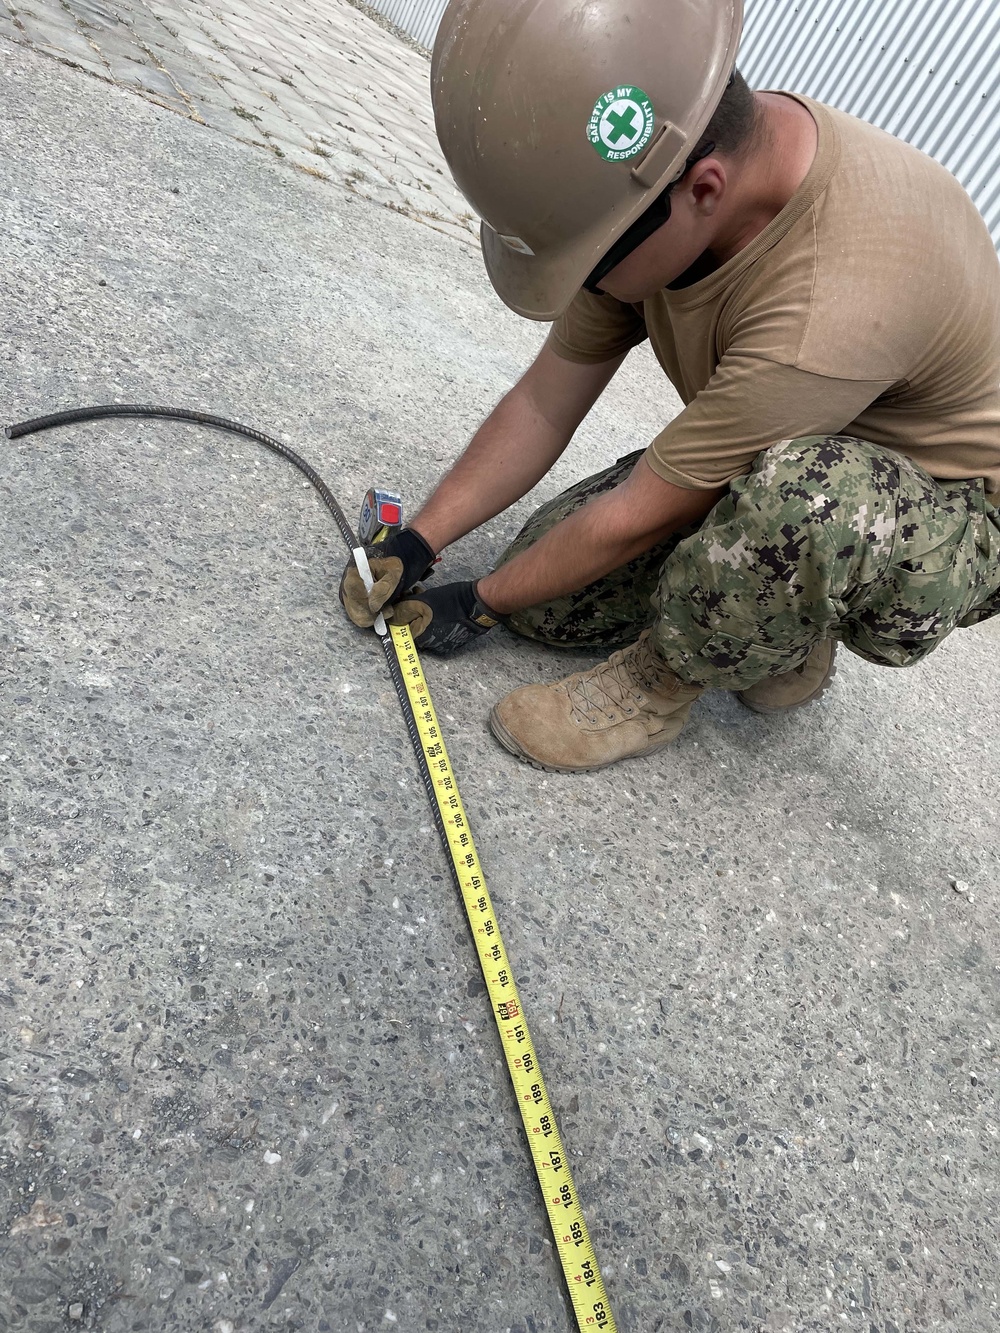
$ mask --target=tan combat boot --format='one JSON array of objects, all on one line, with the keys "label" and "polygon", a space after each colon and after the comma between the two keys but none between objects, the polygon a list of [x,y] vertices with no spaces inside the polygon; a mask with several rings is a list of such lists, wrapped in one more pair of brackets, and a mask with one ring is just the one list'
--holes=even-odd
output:
[{"label": "tan combat boot", "polygon": [[784,674],[765,678],[747,689],[736,692],[737,698],[749,708],[759,713],[772,714],[793,710],[816,700],[824,693],[836,674],[835,656],[836,644],[834,640],[824,640],[817,645],[801,665]]},{"label": "tan combat boot", "polygon": [[491,709],[490,726],[498,741],[513,754],[542,769],[565,772],[583,771],[603,767],[629,757],[646,755],[675,739],[688,717],[692,703],[702,692],[702,687],[684,684],[651,647],[648,631],[632,646],[614,653],[606,662],[550,685],[530,685],[513,691]]}]

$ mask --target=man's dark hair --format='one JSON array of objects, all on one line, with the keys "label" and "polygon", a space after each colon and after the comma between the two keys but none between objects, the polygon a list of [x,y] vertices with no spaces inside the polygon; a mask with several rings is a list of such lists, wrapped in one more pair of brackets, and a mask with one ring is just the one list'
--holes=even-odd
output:
[{"label": "man's dark hair", "polygon": [[743,155],[754,145],[759,129],[759,113],[753,93],[740,72],[736,70],[699,143],[700,148],[712,142],[718,152],[733,156]]}]

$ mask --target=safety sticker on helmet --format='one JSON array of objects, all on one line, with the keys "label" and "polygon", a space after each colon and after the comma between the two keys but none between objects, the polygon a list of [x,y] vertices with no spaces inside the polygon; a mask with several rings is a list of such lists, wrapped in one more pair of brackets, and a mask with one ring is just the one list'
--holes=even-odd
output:
[{"label": "safety sticker on helmet", "polygon": [[652,103],[646,93],[638,87],[623,85],[610,90],[599,98],[595,104],[587,128],[587,136],[595,149],[606,160],[614,162],[627,160],[635,156],[645,148],[652,135],[655,119]]}]

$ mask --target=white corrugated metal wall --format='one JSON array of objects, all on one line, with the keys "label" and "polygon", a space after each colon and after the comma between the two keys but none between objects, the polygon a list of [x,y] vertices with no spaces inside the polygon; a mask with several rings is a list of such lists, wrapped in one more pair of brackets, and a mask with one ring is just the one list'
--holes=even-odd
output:
[{"label": "white corrugated metal wall", "polygon": [[427,48],[432,46],[441,18],[447,5],[447,0],[367,0],[371,7]]},{"label": "white corrugated metal wall", "polygon": [[949,168],[972,195],[1000,248],[1000,6],[993,0],[781,0],[746,0],[746,20],[739,60],[740,69],[754,88],[784,88],[802,92],[865,119],[918,146]]},{"label": "white corrugated metal wall", "polygon": [[[746,21],[738,65],[754,88],[784,88],[802,92],[863,118],[918,146],[948,167],[973,196],[1000,249],[1000,3],[996,0],[746,0]],[[369,0],[375,9],[427,47],[431,46],[448,0]]]}]

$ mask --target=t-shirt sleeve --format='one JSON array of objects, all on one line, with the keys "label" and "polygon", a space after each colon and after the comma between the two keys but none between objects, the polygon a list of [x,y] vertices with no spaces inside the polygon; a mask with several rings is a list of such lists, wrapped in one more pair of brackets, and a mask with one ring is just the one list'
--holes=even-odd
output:
[{"label": "t-shirt sleeve", "polygon": [[714,489],[747,472],[758,454],[780,441],[809,435],[842,433],[877,398],[891,387],[894,381],[860,381],[828,378],[751,355],[729,352],[722,358],[708,384],[652,442],[645,455],[646,462],[662,479],[687,489]]},{"label": "t-shirt sleeve", "polygon": [[580,291],[563,315],[553,324],[546,342],[562,359],[585,364],[596,364],[608,361],[622,355],[645,340],[648,336],[644,319],[637,309],[610,296]]}]

